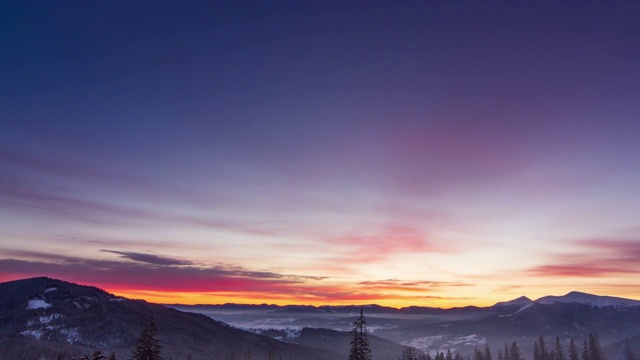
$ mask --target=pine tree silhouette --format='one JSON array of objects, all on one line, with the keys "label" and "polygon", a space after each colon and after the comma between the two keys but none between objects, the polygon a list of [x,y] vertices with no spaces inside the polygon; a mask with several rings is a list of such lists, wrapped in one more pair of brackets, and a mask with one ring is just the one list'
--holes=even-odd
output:
[{"label": "pine tree silhouette", "polygon": [[366,322],[363,315],[363,309],[361,309],[359,318],[354,322],[354,326],[352,331],[351,348],[348,360],[371,360],[371,352],[369,347],[369,343],[367,335],[367,329]]},{"label": "pine tree silhouette", "polygon": [[132,354],[132,360],[163,360],[163,358],[160,354],[160,347],[157,337],[157,326],[154,319],[151,318],[139,336],[137,344]]}]

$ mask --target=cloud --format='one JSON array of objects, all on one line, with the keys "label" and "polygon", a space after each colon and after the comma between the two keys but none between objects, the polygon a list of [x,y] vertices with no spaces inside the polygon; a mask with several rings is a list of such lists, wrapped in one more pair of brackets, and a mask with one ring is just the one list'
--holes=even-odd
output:
[{"label": "cloud", "polygon": [[380,234],[350,234],[332,238],[325,240],[326,244],[332,247],[333,252],[337,255],[327,260],[334,263],[344,264],[349,262],[354,264],[373,263],[382,261],[397,255],[430,252],[448,252],[453,250],[453,246],[434,242],[429,240],[422,232],[414,228],[402,226],[390,226]]},{"label": "cloud", "polygon": [[[258,271],[228,264],[217,264],[209,266],[198,265],[188,261],[159,255],[125,251],[102,250],[119,256],[122,260],[100,260],[36,252],[7,250],[1,252],[17,257],[0,259],[0,281],[41,276],[47,276],[99,287],[108,291],[133,294],[143,297],[149,295],[158,299],[174,299],[185,294],[193,294],[204,300],[208,296],[220,299],[255,302],[272,300],[290,303],[323,304],[373,303],[380,302],[405,303],[411,300],[421,301],[426,293],[435,288],[441,289],[447,286],[457,286],[461,284],[426,281],[383,280],[378,282],[341,282],[325,277]],[[386,284],[398,284],[398,288],[380,289]]]},{"label": "cloud", "polygon": [[128,251],[119,251],[103,249],[101,252],[105,252],[120,255],[121,258],[127,259],[139,262],[147,263],[157,265],[168,265],[166,266],[175,265],[193,265],[193,262],[190,261],[177,259],[164,256],[145,253],[134,252]]},{"label": "cloud", "polygon": [[[434,281],[404,281],[396,279],[388,279],[384,280],[362,281],[357,284],[366,291],[385,292],[423,293],[428,292],[439,291],[454,287],[472,286],[472,285],[460,282]],[[422,295],[421,298],[425,298]]]},{"label": "cloud", "polygon": [[558,254],[552,257],[552,261],[547,264],[537,266],[529,270],[530,273],[536,276],[571,277],[604,277],[617,274],[640,274],[640,264],[637,260],[640,256],[640,241],[621,240],[611,239],[583,239],[572,242],[579,247],[579,251],[570,255],[564,254]]}]

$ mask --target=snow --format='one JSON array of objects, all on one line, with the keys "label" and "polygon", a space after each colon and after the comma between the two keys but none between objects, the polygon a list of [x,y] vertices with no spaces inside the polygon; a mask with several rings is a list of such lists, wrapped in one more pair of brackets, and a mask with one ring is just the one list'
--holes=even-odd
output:
[{"label": "snow", "polygon": [[287,328],[289,329],[283,329],[285,335],[284,337],[280,336],[274,338],[278,340],[291,343],[292,342],[301,335],[301,329]]},{"label": "snow", "polygon": [[524,296],[522,296],[518,298],[510,301],[496,303],[494,306],[504,306],[521,305],[525,305],[530,304],[534,301]]},{"label": "snow", "polygon": [[52,321],[64,317],[62,316],[64,315],[55,313],[46,316],[42,316],[32,319],[27,322],[27,326],[32,327],[30,326],[39,325],[44,325],[48,324]]},{"label": "snow", "polygon": [[533,306],[534,302],[530,302],[521,307],[520,309],[515,312],[511,314],[503,315],[498,315],[498,317],[509,317],[519,313]]},{"label": "snow", "polygon": [[406,341],[401,342],[402,345],[413,347],[423,351],[427,351],[433,344],[435,342],[442,339],[445,336],[441,335],[433,336],[418,338]]},{"label": "snow", "polygon": [[79,333],[77,328],[74,328],[70,329],[63,329],[59,332],[65,335],[66,335],[68,344],[72,344],[77,343],[81,341],[81,337]]},{"label": "snow", "polygon": [[45,301],[41,299],[33,299],[28,301],[27,309],[34,309],[47,308],[51,306],[51,304],[50,304]]},{"label": "snow", "polygon": [[295,326],[287,325],[297,320],[296,318],[290,317],[288,318],[268,318],[251,321],[244,321],[232,322],[230,323],[232,326],[244,329],[262,329],[267,330],[272,329],[277,330],[296,329],[300,329],[300,326]]},{"label": "snow", "polygon": [[57,288],[55,287],[51,288],[49,288],[44,291],[46,293],[47,293],[57,290]]},{"label": "snow", "polygon": [[536,303],[547,305],[558,302],[563,303],[578,303],[594,307],[625,307],[640,306],[640,301],[608,296],[598,296],[574,291],[562,296],[546,296],[535,301],[538,302]]},{"label": "snow", "polygon": [[36,337],[34,338],[40,339],[43,334],[42,330],[26,330],[19,333],[22,335]]},{"label": "snow", "polygon": [[46,316],[42,316],[38,319],[41,324],[47,324],[51,322],[53,320],[62,318],[64,316],[61,314],[54,314],[56,313]]},{"label": "snow", "polygon": [[401,345],[410,346],[425,352],[430,351],[432,354],[435,349],[435,352],[446,351],[446,349],[454,350],[456,349],[455,345],[472,346],[477,346],[486,344],[486,339],[475,334],[464,336],[447,336],[443,335],[423,337],[401,342]]},{"label": "snow", "polygon": [[397,326],[389,325],[390,324],[386,324],[384,325],[371,325],[367,326],[368,331],[371,333],[373,333],[378,330],[386,330],[393,329],[397,328]]}]

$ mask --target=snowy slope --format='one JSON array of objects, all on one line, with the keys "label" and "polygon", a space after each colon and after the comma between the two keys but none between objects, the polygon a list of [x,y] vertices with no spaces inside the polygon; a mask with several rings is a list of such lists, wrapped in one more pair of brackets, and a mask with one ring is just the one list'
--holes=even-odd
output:
[{"label": "snowy slope", "polygon": [[600,296],[574,291],[562,296],[546,296],[536,300],[536,303],[547,305],[558,302],[563,303],[577,303],[595,307],[631,307],[640,306],[640,301],[608,296]]}]

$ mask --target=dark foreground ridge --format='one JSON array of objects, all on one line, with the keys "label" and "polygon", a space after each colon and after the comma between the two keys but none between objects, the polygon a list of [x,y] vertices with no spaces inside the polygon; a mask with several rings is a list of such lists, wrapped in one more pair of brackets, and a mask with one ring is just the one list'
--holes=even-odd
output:
[{"label": "dark foreground ridge", "polygon": [[138,337],[149,319],[154,318],[157,323],[159,339],[164,359],[186,359],[191,355],[192,359],[224,359],[233,356],[239,359],[250,358],[254,360],[266,359],[270,356],[285,359],[327,360],[341,358],[341,354],[319,349],[285,343],[269,337],[234,328],[203,315],[178,311],[161,305],[119,297],[94,287],[84,286],[44,277],[0,283],[0,359],[55,359],[61,352],[63,359],[94,353],[97,348],[107,354],[114,352],[118,359],[129,359]]}]

